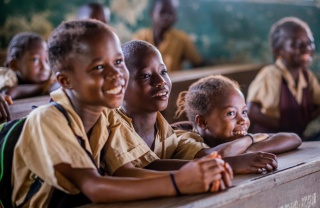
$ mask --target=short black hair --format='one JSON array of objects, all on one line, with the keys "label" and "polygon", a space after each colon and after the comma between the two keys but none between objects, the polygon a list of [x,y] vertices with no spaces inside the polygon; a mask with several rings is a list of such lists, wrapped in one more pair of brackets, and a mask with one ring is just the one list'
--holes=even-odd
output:
[{"label": "short black hair", "polygon": [[122,47],[122,49],[125,61],[125,63],[129,71],[129,72],[135,69],[141,62],[146,55],[150,50],[157,51],[156,47],[149,43],[145,41],[141,40],[133,40],[122,44],[121,49]]},{"label": "short black hair", "polygon": [[41,42],[45,42],[44,38],[39,34],[34,32],[23,32],[15,35],[11,40],[8,47],[7,51],[7,55],[5,65],[6,66],[8,67],[11,60],[21,58],[23,54],[27,51],[31,49],[36,45],[34,44]]},{"label": "short black hair", "polygon": [[69,55],[75,53],[82,53],[80,45],[83,40],[87,37],[94,37],[97,32],[113,32],[113,29],[109,26],[100,21],[96,20],[89,19],[87,20],[79,20],[67,21],[60,24],[52,33],[49,39],[48,44],[48,49],[49,61],[51,69],[55,71],[62,71],[67,69],[67,65],[66,59],[67,61]]},{"label": "short black hair", "polygon": [[297,31],[301,29],[304,29],[308,34],[312,35],[312,33],[307,23],[296,17],[285,17],[273,24],[270,30],[269,37],[270,46],[272,50],[274,58],[277,58],[279,50],[282,46],[284,41],[288,38],[288,34],[293,34]]}]

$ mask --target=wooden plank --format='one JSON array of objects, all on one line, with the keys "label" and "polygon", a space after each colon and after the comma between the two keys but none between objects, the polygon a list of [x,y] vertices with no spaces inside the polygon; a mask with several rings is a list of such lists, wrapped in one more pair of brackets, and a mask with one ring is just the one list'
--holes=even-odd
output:
[{"label": "wooden plank", "polygon": [[239,64],[235,65],[223,65],[206,67],[197,69],[174,72],[169,73],[172,83],[172,88],[168,103],[167,109],[161,112],[169,123],[177,122],[178,121],[184,120],[188,119],[184,116],[178,119],[174,119],[174,115],[176,111],[176,103],[178,96],[181,91],[188,90],[189,86],[196,81],[201,78],[206,77],[210,75],[217,75],[219,74],[224,75],[232,79],[237,81],[240,85],[241,89],[245,96],[246,96],[249,85],[263,65],[259,64]]},{"label": "wooden plank", "polygon": [[83,206],[87,208],[116,207],[120,208],[135,207],[143,208],[152,207],[158,208],[167,207],[189,207],[203,208],[207,207],[228,208],[248,208],[257,207],[262,208],[277,207],[281,208],[306,207],[320,207],[320,146],[320,142],[304,142],[301,147],[297,150],[278,155],[278,162],[279,166],[277,170],[269,173],[259,174],[236,175],[233,183],[233,187],[224,192],[213,194],[208,194],[192,195],[181,197],[173,197],[138,201],[133,202],[92,205]]},{"label": "wooden plank", "polygon": [[32,108],[32,106],[38,106],[49,103],[50,99],[50,96],[38,96],[40,97],[35,97],[23,99],[17,99],[16,101],[15,99],[13,104],[9,106],[9,109],[11,114],[11,118],[12,120],[16,119],[21,118],[27,115],[31,112]]}]

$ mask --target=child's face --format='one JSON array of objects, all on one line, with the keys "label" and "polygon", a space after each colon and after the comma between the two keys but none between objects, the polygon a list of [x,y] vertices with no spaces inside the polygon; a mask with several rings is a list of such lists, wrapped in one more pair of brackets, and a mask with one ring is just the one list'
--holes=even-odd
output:
[{"label": "child's face", "polygon": [[160,53],[156,50],[150,49],[146,53],[147,55],[141,58],[140,57],[141,62],[139,66],[135,66],[130,69],[130,78],[127,90],[126,90],[124,103],[126,107],[126,109],[132,112],[155,112],[165,110],[168,104],[168,100],[171,90],[171,81],[167,73],[167,70]]},{"label": "child's face", "polygon": [[234,140],[241,137],[246,134],[249,127],[250,123],[247,113],[247,108],[243,94],[238,90],[231,86],[229,93],[217,100],[216,104],[209,115],[205,116],[205,119],[207,123],[207,131],[211,138],[215,139],[220,140],[219,143],[222,143]]},{"label": "child's face", "polygon": [[104,10],[103,8],[97,8],[95,9],[91,9],[89,16],[90,18],[98,20],[103,22],[107,24],[109,24],[110,18],[109,10],[107,9]]},{"label": "child's face", "polygon": [[301,28],[298,30],[293,34],[287,34],[289,38],[288,38],[284,41],[281,50],[280,48],[279,54],[282,58],[284,63],[289,70],[292,68],[300,67],[304,68],[308,67],[311,63],[314,50],[315,49],[314,40],[311,34],[308,34],[305,29]]},{"label": "child's face", "polygon": [[49,79],[51,72],[48,64],[47,45],[45,42],[38,42],[38,43],[34,45],[31,49],[26,51],[22,54],[21,58],[16,60],[16,64],[14,68],[13,69],[18,71],[18,76],[23,80],[28,83],[40,83]]},{"label": "child's face", "polygon": [[153,11],[152,16],[153,23],[155,27],[163,29],[168,29],[172,27],[176,20],[176,8],[172,1],[161,1],[156,4]]},{"label": "child's face", "polygon": [[70,81],[71,91],[76,98],[82,103],[95,106],[102,106],[112,108],[119,107],[122,103],[124,96],[124,92],[127,84],[128,76],[128,72],[123,59],[123,55],[119,39],[114,33],[108,32],[98,32],[93,36],[85,37],[79,46],[80,48],[80,52],[72,54],[71,53],[67,63],[70,69],[65,72]]}]

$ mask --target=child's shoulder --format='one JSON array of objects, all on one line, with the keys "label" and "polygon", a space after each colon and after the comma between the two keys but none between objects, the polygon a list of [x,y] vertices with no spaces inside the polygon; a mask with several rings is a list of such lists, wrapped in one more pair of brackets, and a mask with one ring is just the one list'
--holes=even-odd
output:
[{"label": "child's shoulder", "polygon": [[278,75],[279,76],[281,76],[281,70],[279,70],[279,68],[274,64],[270,64],[265,66],[259,71],[257,76],[261,77],[265,77],[270,76],[274,77]]},{"label": "child's shoulder", "polygon": [[140,29],[134,34],[133,39],[141,39],[145,40],[145,37],[148,37],[153,36],[153,32],[152,28],[143,28],[141,29]]},{"label": "child's shoulder", "polygon": [[190,39],[189,35],[185,32],[181,30],[175,28],[171,28],[168,32],[178,38],[184,40],[190,40]]}]

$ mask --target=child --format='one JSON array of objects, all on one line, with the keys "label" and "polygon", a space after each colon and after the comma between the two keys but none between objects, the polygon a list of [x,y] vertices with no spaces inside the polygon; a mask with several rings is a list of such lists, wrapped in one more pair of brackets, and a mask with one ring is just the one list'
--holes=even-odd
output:
[{"label": "child", "polygon": [[196,49],[194,45],[187,35],[182,31],[172,28],[175,22],[177,17],[177,0],[155,0],[151,2],[150,14],[149,12],[152,22],[152,28],[145,29],[139,30],[133,38],[136,39],[144,40],[152,44],[158,48],[163,57],[164,63],[166,64],[168,71],[177,71],[182,69],[182,62],[185,60],[191,62],[192,66],[195,67],[202,65],[202,60]]},{"label": "child", "polygon": [[6,67],[10,68],[0,67],[0,91],[8,95],[13,99],[23,98],[48,94],[53,90],[59,87],[54,78],[51,78],[51,71],[48,65],[47,48],[47,44],[40,35],[32,32],[25,32],[17,34],[13,37],[9,44],[7,54]]},{"label": "child", "polygon": [[[152,45],[144,41],[135,40],[123,44],[122,47],[126,64],[130,73],[128,88],[126,91],[122,109],[116,110],[123,118],[126,125],[132,132],[136,132],[158,157],[162,159],[181,159],[188,160],[210,154],[214,149],[210,148],[202,142],[194,140],[199,137],[197,134],[187,133],[178,137],[168,123],[162,116],[160,112],[166,108],[168,104],[168,100],[171,89],[171,81],[167,73],[166,65],[164,64],[159,51]],[[243,162],[237,158],[229,158],[228,161],[236,173],[245,173],[249,171],[247,165],[251,162],[255,161],[259,166],[268,168],[268,170],[272,170],[276,168],[276,161],[274,155],[267,153],[263,155],[251,154],[242,161],[248,161],[248,163]],[[162,169],[161,165],[167,167],[169,164],[160,164],[158,160],[148,165],[148,168],[157,169]],[[253,172],[257,172],[256,168]],[[140,139],[138,136],[136,139]]]},{"label": "child", "polygon": [[194,130],[200,134],[206,144],[218,151],[223,156],[232,156],[247,153],[260,151],[272,153],[279,153],[295,149],[301,144],[301,140],[296,134],[292,133],[264,134],[248,134],[248,130],[250,126],[250,121],[247,115],[247,108],[244,97],[237,83],[224,76],[218,75],[212,76],[201,79],[191,85],[188,91],[180,93],[178,100],[178,116],[185,111],[189,120],[193,124]]},{"label": "child", "polygon": [[294,17],[288,17],[280,20],[273,25],[270,32],[270,44],[272,49],[273,55],[276,60],[274,64],[264,67],[249,86],[247,99],[248,105],[248,114],[253,123],[252,132],[264,132],[271,133],[283,131],[288,132],[295,132],[302,138],[306,125],[319,114],[320,94],[320,87],[316,77],[308,68],[312,60],[313,53],[315,48],[313,36],[308,25],[299,19]]},{"label": "child", "polygon": [[[29,115],[15,149],[13,160],[13,194],[12,198],[14,206],[21,206],[30,186],[37,176],[43,180],[41,188],[32,198],[25,203],[23,207],[55,207],[59,205],[65,207],[79,206],[83,199],[75,199],[66,205],[61,204],[62,199],[57,189],[66,193],[74,195],[81,192],[93,202],[98,203],[144,199],[154,197],[205,192],[209,189],[210,184],[219,179],[224,180],[226,187],[230,186],[230,178],[225,173],[223,160],[205,158],[201,160],[190,162],[179,170],[169,173],[155,173],[152,178],[144,179],[122,178],[115,178],[99,174],[97,167],[105,173],[109,164],[119,157],[127,158],[140,158],[150,150],[141,150],[142,146],[135,141],[131,141],[130,134],[127,138],[117,137],[112,137],[116,129],[106,128],[112,126],[120,127],[121,123],[110,123],[114,118],[107,115],[108,108],[115,108],[121,105],[127,84],[128,72],[124,62],[119,40],[116,34],[105,24],[99,21],[91,20],[64,22],[54,30],[48,43],[50,66],[56,73],[57,79],[62,87],[51,93],[51,98],[66,110],[71,120],[71,129],[68,125],[64,115],[51,105],[45,105],[37,108]],[[112,154],[116,151],[108,146],[115,142],[128,151],[119,155]]]},{"label": "child", "polygon": [[110,11],[108,7],[104,7],[102,4],[95,2],[91,2],[84,5],[79,8],[76,15],[76,19],[80,20],[85,19],[95,19],[103,22],[107,24],[109,24],[110,20]]}]

